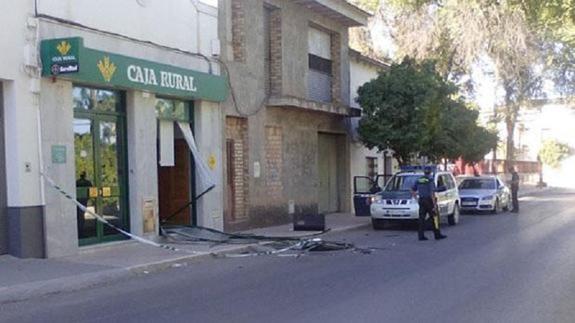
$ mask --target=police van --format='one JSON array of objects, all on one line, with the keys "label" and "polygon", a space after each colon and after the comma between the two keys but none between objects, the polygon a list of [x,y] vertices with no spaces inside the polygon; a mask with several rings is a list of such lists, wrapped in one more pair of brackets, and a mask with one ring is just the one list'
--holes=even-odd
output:
[{"label": "police van", "polygon": [[[423,166],[408,166],[406,167],[401,167],[401,171],[397,173],[387,182],[382,191],[376,194],[373,198],[370,205],[370,211],[373,227],[375,229],[383,229],[386,223],[393,221],[398,221],[417,220],[419,216],[419,207],[417,199],[412,197],[412,188],[417,180],[424,175]],[[459,222],[460,212],[460,199],[457,185],[454,177],[451,172],[439,170],[437,167],[431,167],[433,176],[437,189],[436,194],[439,211],[441,218],[447,218],[448,225],[454,225]]]}]

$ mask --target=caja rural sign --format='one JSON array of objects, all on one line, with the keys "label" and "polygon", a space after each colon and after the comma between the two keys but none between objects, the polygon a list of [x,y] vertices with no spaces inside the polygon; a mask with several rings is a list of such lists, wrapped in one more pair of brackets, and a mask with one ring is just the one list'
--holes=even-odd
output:
[{"label": "caja rural sign", "polygon": [[224,77],[131,57],[87,48],[83,46],[83,39],[79,37],[69,38],[44,40],[41,44],[41,53],[43,66],[42,75],[46,77],[55,77],[67,79],[74,81],[147,91],[160,94],[169,95],[192,99],[199,99],[218,102],[226,100],[228,93],[227,81]]}]

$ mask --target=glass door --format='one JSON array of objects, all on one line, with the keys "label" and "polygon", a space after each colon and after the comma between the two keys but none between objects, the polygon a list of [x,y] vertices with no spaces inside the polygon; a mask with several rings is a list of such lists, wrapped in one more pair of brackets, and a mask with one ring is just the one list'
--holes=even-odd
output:
[{"label": "glass door", "polygon": [[[88,109],[76,106],[74,124],[75,156],[76,174],[76,191],[78,201],[92,211],[100,215],[113,225],[128,230],[127,201],[127,184],[125,134],[125,121],[122,114],[110,112],[110,101],[121,102],[116,92],[101,90],[81,88],[74,88],[74,99],[82,104],[88,104]],[[123,236],[116,230],[100,222],[92,215],[77,208],[78,237],[81,245],[121,239]]]}]

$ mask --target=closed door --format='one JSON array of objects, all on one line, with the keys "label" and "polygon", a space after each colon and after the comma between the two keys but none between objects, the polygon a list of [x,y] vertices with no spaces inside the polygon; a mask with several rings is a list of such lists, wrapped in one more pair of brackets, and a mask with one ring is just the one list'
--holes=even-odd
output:
[{"label": "closed door", "polygon": [[109,223],[118,228],[128,231],[127,194],[127,171],[125,136],[125,118],[123,112],[123,101],[120,93],[112,91],[78,87],[74,89],[75,117],[73,124],[76,177],[76,199],[91,212],[86,212],[77,207],[77,216],[78,234],[81,245],[117,240],[124,238],[117,230],[99,221],[92,213],[100,215]]},{"label": "closed door", "polygon": [[318,208],[320,213],[328,213],[337,212],[339,209],[339,187],[338,172],[337,139],[337,135],[318,134],[318,159],[319,191],[319,203]]}]

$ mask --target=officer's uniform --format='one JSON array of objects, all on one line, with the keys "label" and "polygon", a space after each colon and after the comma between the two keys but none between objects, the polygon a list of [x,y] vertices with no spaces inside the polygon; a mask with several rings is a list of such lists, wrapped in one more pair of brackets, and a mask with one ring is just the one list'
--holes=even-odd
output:
[{"label": "officer's uniform", "polygon": [[518,197],[519,183],[520,179],[519,176],[517,172],[513,170],[512,172],[511,189],[512,200],[513,208],[512,212],[516,213],[519,212],[519,204]]},{"label": "officer's uniform", "polygon": [[413,187],[413,191],[418,193],[419,199],[418,198],[419,207],[418,236],[420,240],[426,240],[424,232],[426,215],[429,214],[430,218],[433,222],[433,228],[435,239],[442,239],[446,237],[440,233],[438,219],[434,219],[435,211],[434,195],[436,188],[433,178],[427,175],[423,175],[418,179]]}]

